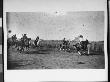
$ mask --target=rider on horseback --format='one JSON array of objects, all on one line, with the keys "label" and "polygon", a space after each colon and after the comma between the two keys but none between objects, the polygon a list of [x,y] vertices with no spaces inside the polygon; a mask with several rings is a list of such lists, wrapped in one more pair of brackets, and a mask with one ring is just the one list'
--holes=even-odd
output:
[{"label": "rider on horseback", "polygon": [[67,44],[66,43],[66,39],[64,37],[63,41],[63,45]]},{"label": "rider on horseback", "polygon": [[25,42],[28,38],[27,35],[28,34],[24,34],[22,38]]},{"label": "rider on horseback", "polygon": [[82,35],[80,35],[79,38],[79,42],[80,44],[83,40],[84,42],[84,39]]},{"label": "rider on horseback", "polygon": [[12,43],[11,45],[16,45],[16,41],[17,39],[16,34],[11,37]]},{"label": "rider on horseback", "polygon": [[36,40],[38,41],[39,40],[39,36],[37,36]]},{"label": "rider on horseback", "polygon": [[15,41],[17,39],[16,34],[12,36],[12,40]]},{"label": "rider on horseback", "polygon": [[63,37],[62,44],[60,44],[60,50],[67,50],[68,48],[69,41],[64,38]]},{"label": "rider on horseback", "polygon": [[37,36],[34,42],[35,46],[38,47],[39,36]]}]

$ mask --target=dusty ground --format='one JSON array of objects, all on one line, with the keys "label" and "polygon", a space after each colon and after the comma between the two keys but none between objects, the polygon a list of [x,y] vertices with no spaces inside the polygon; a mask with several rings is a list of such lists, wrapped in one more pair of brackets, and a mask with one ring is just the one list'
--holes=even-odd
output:
[{"label": "dusty ground", "polygon": [[41,49],[30,49],[30,51],[25,51],[21,53],[15,50],[17,49],[15,49],[10,48],[12,49],[9,50],[8,59],[8,69],[103,69],[104,67],[104,55],[103,53],[99,54],[100,53],[96,54],[93,54],[80,56],[76,53],[70,52],[72,53],[56,50],[58,49],[49,49],[45,48]]}]

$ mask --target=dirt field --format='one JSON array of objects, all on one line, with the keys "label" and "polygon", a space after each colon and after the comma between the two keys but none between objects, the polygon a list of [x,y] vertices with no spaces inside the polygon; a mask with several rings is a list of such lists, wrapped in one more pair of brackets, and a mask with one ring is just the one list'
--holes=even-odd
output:
[{"label": "dirt field", "polygon": [[21,53],[19,52],[15,49],[10,48],[8,56],[8,62],[7,60],[8,65],[8,69],[103,69],[104,67],[104,54],[102,53],[95,53],[97,54],[92,53],[89,55],[85,55],[79,56],[78,53],[73,52],[69,53],[69,52],[60,51],[57,49],[43,48],[37,49],[39,48],[33,49],[28,50],[30,51],[25,51]]}]

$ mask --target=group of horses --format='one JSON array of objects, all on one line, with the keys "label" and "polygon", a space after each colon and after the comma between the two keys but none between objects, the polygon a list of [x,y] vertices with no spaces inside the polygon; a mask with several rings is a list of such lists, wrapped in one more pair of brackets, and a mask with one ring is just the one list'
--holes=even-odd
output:
[{"label": "group of horses", "polygon": [[[76,50],[80,56],[81,55],[83,54],[84,55],[85,54],[90,54],[90,44],[88,40],[86,39],[85,41],[77,42],[75,43],[68,40],[62,42],[62,44],[60,44],[60,50],[66,51],[70,51],[71,49],[72,46],[72,49]],[[86,53],[86,52],[87,52],[88,53]]]},{"label": "group of horses", "polygon": [[[24,49],[29,50],[30,47],[34,46],[35,47],[39,47],[39,44],[40,40],[38,35],[35,40],[32,42],[30,41],[32,41],[30,37],[29,39],[25,34],[19,39],[17,39],[16,34],[14,35],[10,38],[8,38],[7,43],[8,47],[7,45],[8,49],[12,46],[16,46],[14,47],[18,49],[17,50],[21,52],[22,51],[24,51]],[[87,39],[84,41],[78,42],[74,44],[72,43],[68,40],[63,40],[59,47],[59,50],[68,51],[70,51],[71,47],[70,49],[71,45],[72,47],[73,48],[77,51],[79,55],[85,54],[85,52],[86,50],[88,55],[90,52],[90,44],[88,40]]]},{"label": "group of horses", "polygon": [[39,36],[37,36],[37,37],[32,44],[31,39],[31,38],[26,37],[28,36],[24,36],[25,34],[19,39],[17,39],[16,35],[14,35],[10,38],[8,38],[7,43],[7,47],[8,49],[13,46],[16,48],[17,48],[17,50],[21,52],[22,51],[24,51],[24,49],[29,50],[29,49],[32,45],[36,47],[38,46],[39,38]]}]

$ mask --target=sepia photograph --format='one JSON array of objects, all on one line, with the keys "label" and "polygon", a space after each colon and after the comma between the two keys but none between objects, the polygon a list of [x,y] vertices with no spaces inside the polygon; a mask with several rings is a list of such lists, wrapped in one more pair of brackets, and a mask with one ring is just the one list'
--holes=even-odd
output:
[{"label": "sepia photograph", "polygon": [[6,16],[7,34],[7,69],[9,70],[24,69],[104,69],[105,67],[105,61],[104,40],[104,11],[69,11],[59,10],[61,11],[49,12],[6,12]]}]

